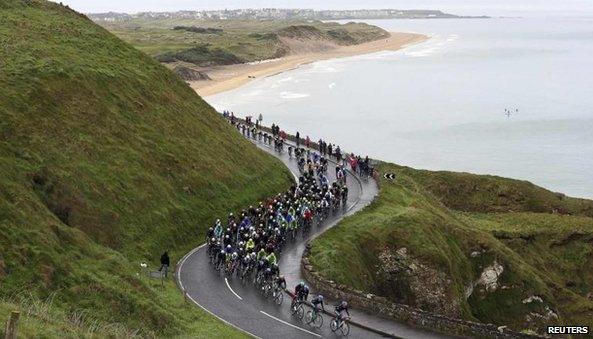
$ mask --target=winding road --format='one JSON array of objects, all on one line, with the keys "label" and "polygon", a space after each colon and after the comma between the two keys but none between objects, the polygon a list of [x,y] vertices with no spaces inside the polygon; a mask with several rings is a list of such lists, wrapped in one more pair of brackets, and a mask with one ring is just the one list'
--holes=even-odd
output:
[{"label": "winding road", "polygon": [[[188,298],[197,305],[226,323],[254,337],[265,338],[307,338],[338,337],[329,328],[330,316],[325,316],[323,327],[319,329],[313,328],[291,316],[290,309],[290,299],[286,295],[282,305],[277,305],[272,301],[266,299],[250,284],[243,286],[238,279],[222,277],[209,263],[206,246],[200,246],[189,253],[180,260],[177,266],[176,276],[178,285]],[[306,238],[301,237],[297,242],[287,243],[280,257],[279,263],[280,271],[286,277],[288,288],[292,289],[302,278],[300,268],[301,259],[307,242],[336,224],[344,217],[358,211],[371,202],[378,192],[375,181],[361,182],[353,174],[349,173],[347,179],[349,195],[346,213],[332,217],[321,225],[313,228]],[[386,336],[377,333],[387,333],[390,337],[409,338],[443,338],[447,336],[423,330],[401,323],[381,318],[356,310],[351,310],[352,319],[378,331],[371,331],[351,325],[350,338],[376,338]],[[251,140],[258,147],[278,158],[286,165],[296,178],[299,172],[296,160],[285,153],[279,154],[267,145]],[[330,168],[328,172],[330,181],[335,180],[335,172]],[[326,299],[327,309],[339,302]],[[312,288],[311,295],[316,292]]]}]

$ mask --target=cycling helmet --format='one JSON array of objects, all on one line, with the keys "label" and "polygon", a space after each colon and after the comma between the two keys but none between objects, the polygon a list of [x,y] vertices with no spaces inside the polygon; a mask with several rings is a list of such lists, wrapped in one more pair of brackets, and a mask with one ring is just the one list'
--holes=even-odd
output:
[{"label": "cycling helmet", "polygon": [[237,252],[233,252],[232,257],[234,259],[236,259],[238,255]]},{"label": "cycling helmet", "polygon": [[233,213],[229,213],[229,217],[233,217]]},{"label": "cycling helmet", "polygon": [[215,238],[211,238],[211,242],[213,243],[217,241],[216,240]]},{"label": "cycling helmet", "polygon": [[242,240],[240,243],[239,241],[239,247],[243,247],[244,243]]},{"label": "cycling helmet", "polygon": [[225,249],[221,250],[222,251],[219,253],[224,254],[227,253],[223,250]]},{"label": "cycling helmet", "polygon": [[231,245],[227,245],[226,249],[227,247],[227,250],[230,250],[232,248]]},{"label": "cycling helmet", "polygon": [[345,301],[342,301],[341,303],[341,307],[346,308],[348,305],[349,304]]},{"label": "cycling helmet", "polygon": [[229,235],[227,235],[226,234],[225,239],[230,239]]},{"label": "cycling helmet", "polygon": [[267,268],[266,271],[266,273],[271,273],[271,268]]},{"label": "cycling helmet", "polygon": [[323,295],[319,294],[317,297],[317,298],[319,301],[323,301],[324,299]]},{"label": "cycling helmet", "polygon": [[305,284],[302,280],[298,285],[302,287],[306,286],[305,285]]},{"label": "cycling helmet", "polygon": [[220,223],[220,219],[218,219],[217,218],[216,223]]},{"label": "cycling helmet", "polygon": [[213,228],[211,227],[210,226],[209,231],[213,231]]}]

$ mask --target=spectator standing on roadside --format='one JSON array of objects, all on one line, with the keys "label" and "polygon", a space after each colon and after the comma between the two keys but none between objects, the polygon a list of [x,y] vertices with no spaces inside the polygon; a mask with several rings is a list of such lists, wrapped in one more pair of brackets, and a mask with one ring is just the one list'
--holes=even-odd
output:
[{"label": "spectator standing on roadside", "polygon": [[159,271],[163,272],[164,270],[164,276],[167,277],[168,269],[170,265],[170,257],[169,259],[168,251],[165,251],[162,255],[160,259],[161,267],[160,265]]}]

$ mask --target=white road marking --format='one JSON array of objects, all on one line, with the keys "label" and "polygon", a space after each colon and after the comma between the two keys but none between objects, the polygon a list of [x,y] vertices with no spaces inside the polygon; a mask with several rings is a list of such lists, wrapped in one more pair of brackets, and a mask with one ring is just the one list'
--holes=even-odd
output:
[{"label": "white road marking", "polygon": [[263,339],[248,331],[247,331],[232,323],[215,314],[197,302],[185,289],[181,280],[181,272],[186,259],[205,246],[207,244],[202,244],[187,254],[178,262],[177,279],[180,287],[183,293],[196,305],[214,317],[218,319],[224,323],[254,338],[259,339]]},{"label": "white road marking", "polygon": [[317,337],[321,338],[322,336],[318,334],[307,330],[289,323],[284,321],[269,314],[265,312],[260,310],[261,313],[269,317],[286,325],[290,326],[294,328],[310,334]]},{"label": "white road marking", "polygon": [[254,335],[254,334],[243,329],[218,316],[201,305],[188,294],[188,298],[194,303],[208,313],[213,316],[217,318],[224,323],[254,338],[258,339],[262,339],[261,337]]},{"label": "white road marking", "polygon": [[231,288],[227,278],[225,276],[225,281],[227,286],[232,293],[240,300],[243,300],[242,297],[241,297]]}]

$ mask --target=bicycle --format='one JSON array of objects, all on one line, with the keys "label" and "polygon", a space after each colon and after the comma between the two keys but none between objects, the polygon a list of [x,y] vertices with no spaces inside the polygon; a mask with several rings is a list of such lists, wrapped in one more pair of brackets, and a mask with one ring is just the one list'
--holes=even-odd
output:
[{"label": "bicycle", "polygon": [[281,305],[283,301],[283,296],[284,294],[282,289],[277,286],[276,286],[273,291],[272,296],[274,301],[277,305]]},{"label": "bicycle", "polygon": [[268,297],[272,296],[273,290],[273,282],[265,281],[262,286],[261,289],[262,295],[263,293],[264,298],[268,298]]},{"label": "bicycle", "polygon": [[309,325],[317,328],[321,328],[323,324],[323,318],[321,313],[315,308],[313,308],[313,309],[307,312],[306,323]]},{"label": "bicycle", "polygon": [[291,306],[291,313],[292,315],[297,317],[300,320],[302,320],[304,316],[304,310],[302,301],[298,300],[296,299],[297,298],[293,299]]},{"label": "bicycle", "polygon": [[341,320],[337,314],[330,323],[330,328],[335,334],[339,329],[343,337],[348,335],[350,331],[350,327],[348,322],[346,321],[349,320],[349,316],[342,319]]}]

